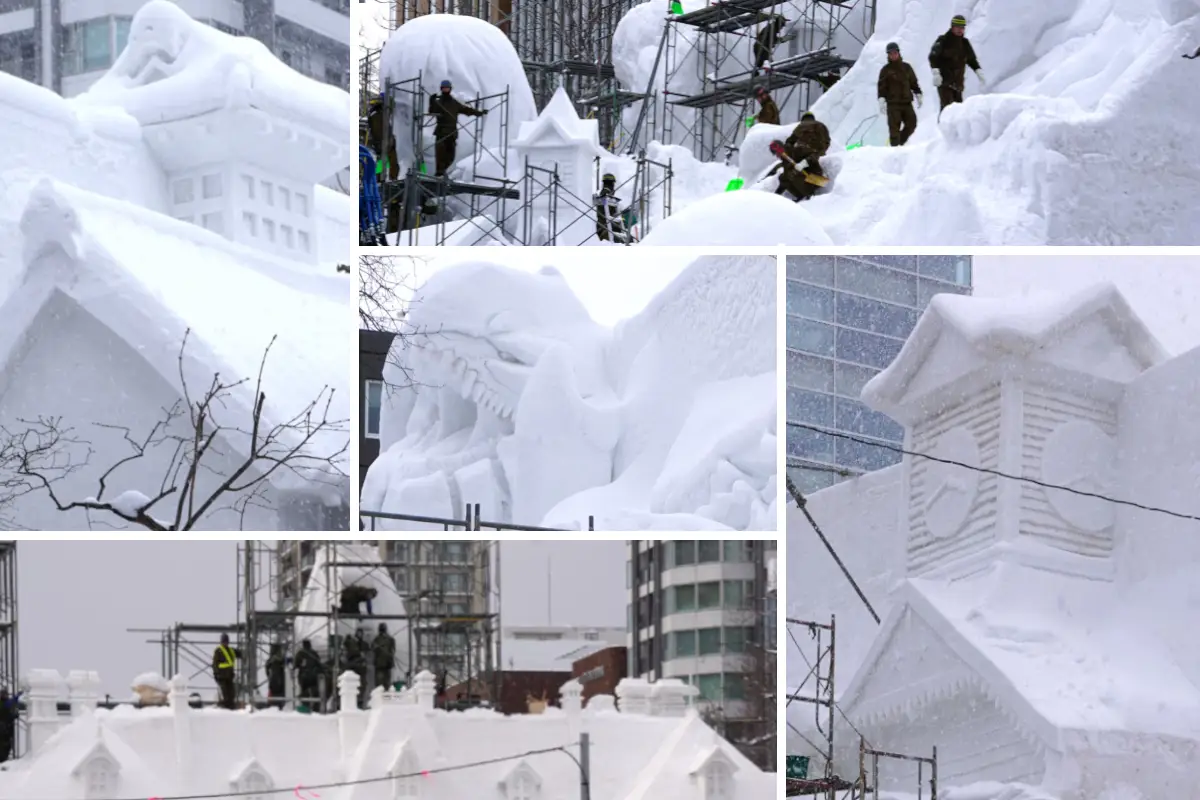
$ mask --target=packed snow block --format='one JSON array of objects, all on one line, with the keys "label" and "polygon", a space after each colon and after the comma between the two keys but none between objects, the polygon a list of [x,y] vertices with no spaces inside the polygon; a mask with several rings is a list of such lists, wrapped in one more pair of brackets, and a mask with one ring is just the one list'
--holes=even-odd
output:
[{"label": "packed snow block", "polygon": [[761,179],[772,167],[779,163],[779,159],[770,151],[770,146],[773,141],[786,141],[796,124],[773,125],[765,124],[754,124],[745,134],[738,151],[738,176],[751,183]]},{"label": "packed snow block", "polygon": [[642,241],[644,245],[667,246],[693,246],[699,243],[709,246],[783,245],[806,246],[832,245],[833,241],[813,216],[799,203],[771,193],[750,190],[718,194],[697,201],[659,223]]},{"label": "packed snow block", "polygon": [[[521,124],[537,117],[536,105],[520,58],[504,33],[497,27],[475,17],[447,14],[432,14],[411,19],[391,34],[380,55],[381,90],[396,83],[392,90],[395,101],[393,128],[399,161],[405,166],[422,161],[431,167],[434,163],[432,121],[426,114],[429,97],[438,91],[441,80],[451,80],[455,97],[465,102],[508,92],[508,130],[518,131]],[[483,104],[493,112],[483,119],[481,144],[494,152],[500,145],[504,121],[500,115],[498,98]],[[416,132],[413,125],[414,115],[427,127],[423,135],[424,153],[416,153]],[[470,136],[459,133],[458,156],[476,147]]]},{"label": "packed snow block", "polygon": [[1170,24],[1178,23],[1200,14],[1200,0],[1156,0],[1156,4],[1164,19]]}]

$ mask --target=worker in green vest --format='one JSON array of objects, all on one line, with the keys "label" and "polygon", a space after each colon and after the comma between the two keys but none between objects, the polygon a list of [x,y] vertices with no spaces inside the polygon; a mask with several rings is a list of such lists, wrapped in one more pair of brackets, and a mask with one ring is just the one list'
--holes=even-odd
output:
[{"label": "worker in green vest", "polygon": [[219,691],[219,706],[231,710],[235,709],[235,689],[236,663],[241,654],[238,649],[231,646],[228,634],[222,633],[220,639],[220,643],[215,650],[213,656],[213,675]]}]

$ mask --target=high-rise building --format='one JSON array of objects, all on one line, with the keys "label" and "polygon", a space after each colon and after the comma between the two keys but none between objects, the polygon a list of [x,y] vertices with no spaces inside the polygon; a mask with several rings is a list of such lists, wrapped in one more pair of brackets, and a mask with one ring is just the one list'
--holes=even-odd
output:
[{"label": "high-rise building", "polygon": [[[46,87],[68,97],[82,93],[111,67],[126,45],[133,14],[144,2],[137,0],[0,0],[0,70]],[[173,0],[192,17],[227,33],[257,38],[294,69],[317,80],[349,90],[350,48],[349,0]]]},{"label": "high-rise building", "polygon": [[697,541],[630,541],[626,583],[630,593],[627,621],[628,675],[653,680],[673,677],[698,688],[698,708],[714,727],[759,765],[769,769],[773,763],[775,721],[774,646],[764,624],[770,580],[768,564],[776,556],[776,541],[701,540]]},{"label": "high-rise building", "polygon": [[[787,458],[789,475],[801,492],[813,492],[846,478],[899,463],[900,453],[870,443],[898,446],[903,444],[904,429],[895,421],[866,407],[859,399],[862,387],[896,357],[932,297],[941,293],[970,294],[972,278],[971,256],[936,255],[932,256],[788,256],[786,260]],[[848,434],[866,442],[837,437],[823,431]]]}]

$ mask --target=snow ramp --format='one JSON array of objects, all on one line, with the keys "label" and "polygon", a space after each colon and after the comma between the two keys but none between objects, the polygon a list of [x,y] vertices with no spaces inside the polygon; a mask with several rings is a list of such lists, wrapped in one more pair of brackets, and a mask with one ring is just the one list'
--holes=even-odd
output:
[{"label": "snow ramp", "polygon": [[[808,208],[837,244],[940,245],[1191,245],[1200,224],[1200,93],[1195,91],[1200,62],[1180,58],[1200,47],[1200,3],[1195,0],[1072,0],[1050,4],[1036,0],[880,0],[876,31],[853,68],[813,107],[817,117],[828,124],[834,141],[863,147],[835,150],[826,160],[826,170],[836,179],[832,193],[810,200]],[[886,147],[886,124],[877,116],[876,83],[889,41],[896,41],[917,74],[926,97],[915,136],[903,149]],[[968,17],[967,30],[988,82],[983,86],[968,71],[963,102],[940,115],[927,55],[935,38],[946,31],[955,13]]]}]

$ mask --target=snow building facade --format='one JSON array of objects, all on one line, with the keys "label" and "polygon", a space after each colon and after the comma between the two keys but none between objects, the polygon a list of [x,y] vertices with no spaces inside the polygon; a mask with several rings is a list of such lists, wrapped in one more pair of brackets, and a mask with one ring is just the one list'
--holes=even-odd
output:
[{"label": "snow building facade", "polygon": [[[863,386],[896,357],[930,300],[938,293],[969,294],[972,286],[971,256],[787,256],[786,338],[787,354],[787,473],[803,494],[830,486],[839,480],[899,463],[899,454],[871,443],[897,446],[903,443],[903,428],[897,422],[865,406],[858,398]],[[837,438],[839,432],[856,438]],[[812,430],[797,423],[830,431]]]},{"label": "snow building facade", "polygon": [[[989,301],[945,295],[935,298],[895,361],[863,389],[863,402],[905,424],[905,449],[932,457],[906,456],[902,463],[812,494],[808,506],[883,619],[877,625],[833,566],[801,514],[789,512],[789,601],[793,614],[808,619],[837,618],[838,704],[852,727],[838,725],[835,773],[857,775],[859,732],[874,748],[927,755],[936,745],[941,787],[984,785],[977,797],[1023,796],[1019,785],[1057,800],[1188,796],[1200,782],[1200,655],[1192,629],[1200,607],[1195,580],[1200,564],[1195,518],[1200,512],[1200,428],[1190,423],[1189,404],[1200,384],[1200,348],[1170,359],[1115,287],[1101,286],[1074,296]],[[913,776],[894,774],[882,782],[896,790]],[[804,665],[789,662],[789,680],[799,681]],[[796,737],[788,751],[806,753],[806,743]],[[1151,511],[1101,498],[1138,502]]]},{"label": "snow building facade", "polygon": [[[310,403],[328,401],[328,420],[349,418],[345,368],[352,343],[340,334],[348,308],[348,279],[334,268],[349,259],[351,210],[348,198],[316,184],[348,166],[352,102],[347,92],[311,81],[282,64],[259,42],[227,35],[191,19],[174,3],[151,0],[133,17],[128,46],[113,66],[85,95],[69,100],[7,75],[0,75],[7,110],[0,120],[0,172],[10,188],[0,261],[9,279],[0,292],[0,424],[13,431],[30,427],[21,420],[59,419],[80,434],[93,455],[54,486],[63,504],[96,496],[98,475],[131,452],[119,429],[144,437],[168,410],[199,400],[216,374],[228,383],[250,379],[232,388],[221,434],[197,483],[197,493],[215,490],[252,452],[248,432],[258,407],[261,423],[279,431],[278,445],[296,449],[298,470],[279,470],[261,483],[262,499],[241,512],[229,495],[195,529],[344,530],[348,528],[347,434],[333,425],[306,435],[303,411]],[[153,497],[172,466],[168,448],[151,448],[110,479],[107,496]],[[20,525],[37,530],[78,530],[88,527],[87,511],[60,511],[43,490],[16,498],[11,513]],[[190,438],[188,421],[176,414],[160,436]],[[30,153],[57,152],[30,171]]]},{"label": "snow building facade", "polygon": [[[587,734],[589,781],[592,797],[628,800],[669,797],[685,800],[749,800],[774,796],[775,776],[758,769],[704,723],[689,704],[694,690],[675,681],[647,682],[625,679],[613,695],[597,695],[583,705],[581,684],[573,680],[563,686],[561,706],[535,715],[506,716],[486,710],[455,712],[435,708],[435,677],[426,671],[417,675],[411,688],[398,693],[373,692],[369,709],[317,716],[271,711],[256,713],[192,708],[183,677],[172,680],[167,708],[120,706],[111,711],[95,709],[98,678],[94,673],[71,673],[66,682],[53,670],[34,670],[29,677],[31,753],[0,775],[0,795],[15,800],[55,797],[65,800],[112,800],[129,797],[240,792],[250,796],[282,786],[305,797],[305,786],[320,786],[319,796],[333,800],[390,800],[394,798],[536,800],[575,796],[580,790],[579,741]],[[355,709],[359,678],[347,672],[338,680],[343,709]],[[54,708],[66,688],[70,713],[60,717]]]}]

